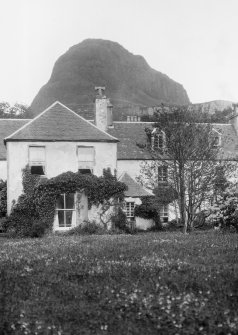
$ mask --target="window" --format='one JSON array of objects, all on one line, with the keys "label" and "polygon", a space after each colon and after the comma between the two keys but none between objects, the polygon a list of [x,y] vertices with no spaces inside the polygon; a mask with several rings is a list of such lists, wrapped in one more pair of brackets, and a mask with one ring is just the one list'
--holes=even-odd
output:
[{"label": "window", "polygon": [[126,202],[126,214],[127,218],[133,219],[134,218],[134,214],[135,204],[134,202]]},{"label": "window", "polygon": [[163,149],[164,147],[164,135],[162,134],[156,134],[154,137],[154,149]]},{"label": "window", "polygon": [[161,221],[165,223],[168,222],[168,205],[161,205],[160,210],[160,217]]},{"label": "window", "polygon": [[127,122],[140,122],[141,119],[140,116],[135,115],[137,116],[131,116],[127,115]]},{"label": "window", "polygon": [[82,174],[92,174],[92,170],[90,169],[78,169],[78,171]]},{"label": "window", "polygon": [[212,147],[215,148],[219,147],[221,143],[221,139],[220,136],[214,136],[213,139],[212,143]]},{"label": "window", "polygon": [[29,165],[31,170],[31,174],[38,175],[45,175],[45,147],[43,146],[30,146],[29,149]]},{"label": "window", "polygon": [[161,150],[165,149],[165,133],[162,131],[161,131],[157,133],[156,134],[156,129],[154,129],[154,131],[152,133],[152,141],[151,146],[152,144],[152,149],[157,150]]},{"label": "window", "polygon": [[168,180],[168,167],[166,166],[159,166],[158,169],[158,182],[167,182]]},{"label": "window", "polygon": [[77,150],[78,164],[78,170],[82,173],[86,174],[87,173],[91,173],[93,172],[93,168],[95,164],[95,152],[94,147],[78,146]]},{"label": "window", "polygon": [[74,194],[72,193],[68,194],[61,194],[57,200],[57,213],[58,217],[59,227],[71,227],[72,225],[72,221],[73,215],[75,211],[75,207]]}]

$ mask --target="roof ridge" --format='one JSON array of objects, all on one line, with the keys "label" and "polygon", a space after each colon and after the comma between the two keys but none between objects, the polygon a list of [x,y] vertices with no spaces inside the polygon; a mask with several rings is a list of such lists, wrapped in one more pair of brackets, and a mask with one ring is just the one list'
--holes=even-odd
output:
[{"label": "roof ridge", "polygon": [[5,138],[4,141],[5,143],[6,139],[8,139],[15,135],[20,131],[23,129],[25,129],[25,127],[31,124],[37,119],[41,116],[51,108],[59,102],[57,101],[55,101],[55,102],[43,111],[30,121],[21,127],[16,131],[10,135]]},{"label": "roof ridge", "polygon": [[84,122],[95,128],[100,132],[101,132],[114,140],[119,141],[117,138],[102,130],[95,126],[95,125],[79,115],[59,101],[57,100],[34,118],[35,119],[32,119],[28,122],[13,133],[5,138],[4,141],[5,143],[6,141],[6,140],[10,139],[14,136],[18,134],[17,133],[21,131],[27,127],[42,116],[44,114],[47,112],[56,105],[58,104],[62,107],[70,112],[79,118]]},{"label": "roof ridge", "polygon": [[77,116],[84,121],[85,121],[92,126],[98,130],[102,132],[112,138],[116,140],[118,140],[118,139],[106,132],[98,128],[97,126],[90,122],[86,119],[81,116],[72,110],[68,107],[61,103],[62,102],[57,101],[60,105],[64,107],[72,113]]},{"label": "roof ridge", "polygon": [[9,121],[7,120],[12,121],[24,121],[33,120],[31,119],[24,119],[10,118],[0,118],[0,121]]},{"label": "roof ridge", "polygon": [[[148,195],[152,195],[154,194],[145,188],[139,183],[126,171],[124,171],[121,176],[120,175],[119,181],[122,181],[123,178],[129,178],[129,183],[133,182],[137,187],[140,187],[138,188],[142,190]],[[126,185],[128,186],[128,191],[127,189],[128,193],[130,190],[129,185],[130,187],[130,184]],[[142,196],[138,194],[138,197]]]}]

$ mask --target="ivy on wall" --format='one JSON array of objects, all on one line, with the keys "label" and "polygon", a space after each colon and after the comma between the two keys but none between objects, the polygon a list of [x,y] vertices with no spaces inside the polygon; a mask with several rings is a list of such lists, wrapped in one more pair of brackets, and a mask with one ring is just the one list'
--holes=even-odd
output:
[{"label": "ivy on wall", "polygon": [[68,193],[84,192],[88,198],[89,204],[98,206],[99,204],[103,204],[113,198],[120,202],[122,202],[124,198],[124,191],[128,188],[125,184],[118,181],[116,177],[112,175],[110,169],[104,170],[103,176],[99,177],[92,175],[86,175],[78,172],[76,173],[69,171],[50,179],[40,179],[40,177],[32,175],[28,166],[27,165],[22,174],[23,180],[23,193],[19,198],[17,204],[15,204],[9,217],[6,223],[8,231],[12,230],[18,235],[27,236],[38,235],[37,231],[39,230],[39,235],[41,235],[47,230],[52,228],[55,212],[57,198],[63,193],[70,194]]}]

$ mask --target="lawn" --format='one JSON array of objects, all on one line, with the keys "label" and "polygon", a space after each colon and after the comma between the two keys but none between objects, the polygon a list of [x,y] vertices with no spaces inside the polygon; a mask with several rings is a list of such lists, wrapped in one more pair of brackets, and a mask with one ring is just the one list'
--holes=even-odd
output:
[{"label": "lawn", "polygon": [[162,232],[132,235],[54,236],[39,239],[12,240],[1,238],[0,246],[0,334],[111,334],[115,335],[138,334],[238,334],[238,235],[209,232],[200,232],[185,236],[180,233]]}]

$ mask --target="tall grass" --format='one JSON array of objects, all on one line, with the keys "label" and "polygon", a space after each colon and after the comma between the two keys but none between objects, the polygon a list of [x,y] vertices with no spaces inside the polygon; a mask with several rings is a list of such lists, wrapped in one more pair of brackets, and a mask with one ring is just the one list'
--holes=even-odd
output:
[{"label": "tall grass", "polygon": [[161,233],[161,232],[135,235],[65,236],[50,237],[39,240],[11,240],[1,239],[0,244],[0,334],[134,334],[238,334],[238,266],[237,261],[238,235],[205,232],[186,235],[179,233]]}]

